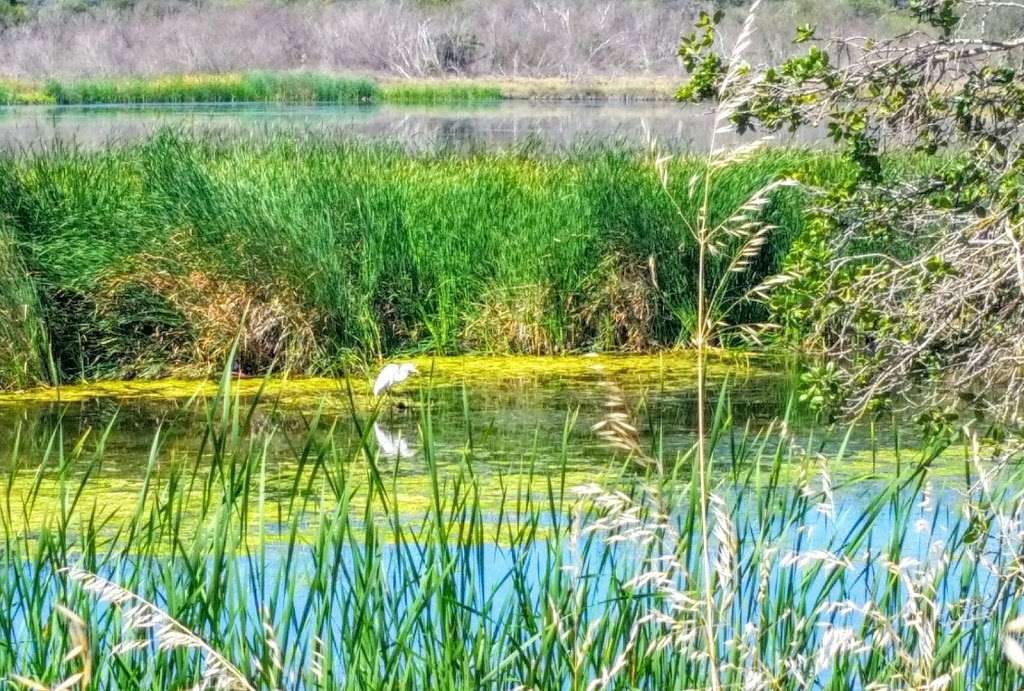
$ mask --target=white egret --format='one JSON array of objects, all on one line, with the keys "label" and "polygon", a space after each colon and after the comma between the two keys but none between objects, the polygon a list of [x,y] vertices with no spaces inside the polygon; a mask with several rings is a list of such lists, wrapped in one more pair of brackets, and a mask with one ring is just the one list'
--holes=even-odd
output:
[{"label": "white egret", "polygon": [[404,363],[400,364],[392,363],[384,367],[376,377],[373,388],[373,396],[379,396],[405,380],[413,374],[418,373],[417,368],[411,363]]},{"label": "white egret", "polygon": [[379,423],[375,422],[373,428],[378,445],[380,455],[385,458],[395,458],[393,459],[411,458],[415,455],[416,449],[409,445],[401,431],[394,434],[383,428]]}]

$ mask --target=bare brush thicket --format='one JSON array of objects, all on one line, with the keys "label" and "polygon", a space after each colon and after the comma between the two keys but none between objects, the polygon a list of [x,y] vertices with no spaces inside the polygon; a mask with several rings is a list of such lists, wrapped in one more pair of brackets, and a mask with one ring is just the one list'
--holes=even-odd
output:
[{"label": "bare brush thicket", "polygon": [[[1003,418],[1020,420],[1024,385],[1024,220],[1020,171],[1024,165],[1020,129],[1024,119],[1024,82],[1018,67],[1024,47],[1024,3],[978,0],[942,3],[932,0],[921,5],[922,18],[932,29],[886,41],[852,39],[827,47],[830,52],[855,50],[861,57],[793,83],[762,83],[752,102],[787,105],[791,116],[807,122],[831,122],[865,166],[866,173],[854,194],[823,202],[823,215],[840,220],[828,241],[831,251],[819,295],[816,333],[833,358],[846,363],[850,410],[863,410],[879,399],[916,408],[943,405],[955,396],[972,403],[983,397]],[[884,153],[903,150],[910,145],[937,161],[935,173],[894,185],[871,169]],[[864,239],[885,238],[888,245],[883,251],[862,251]]]},{"label": "bare brush thicket", "polygon": [[[128,13],[103,8],[77,13],[41,12],[36,19],[0,32],[0,76],[30,79],[97,77],[190,73],[212,73],[260,69],[288,70],[297,69],[368,73],[401,77],[421,77],[447,74],[579,78],[606,76],[679,74],[676,54],[681,27],[689,26],[705,3],[694,0],[638,0],[634,2],[565,0],[467,0],[439,5],[381,0],[357,0],[324,4],[251,2],[236,7],[187,3],[141,5]],[[792,26],[810,18],[824,31],[856,32],[883,19],[863,16],[845,3],[808,3],[783,0],[773,3],[770,28],[765,26],[757,49],[771,60],[791,52]],[[737,31],[742,15],[731,20]]]},{"label": "bare brush thicket", "polygon": [[[1024,3],[999,0],[919,0],[909,5],[916,27],[888,38],[822,36],[811,24],[797,29],[806,52],[777,64],[750,64],[744,74],[748,92],[729,119],[738,130],[825,127],[855,170],[850,180],[824,184],[808,206],[809,226],[786,259],[786,270],[767,287],[787,286],[770,296],[776,319],[828,362],[810,374],[818,398],[842,404],[850,414],[883,406],[916,410],[929,407],[940,427],[956,417],[961,403],[993,410],[1002,418],[1019,422],[1024,391],[1024,205],[1024,146],[1020,137],[1024,114],[1024,76],[1019,68],[1024,50]],[[729,77],[716,44],[717,18],[704,17],[697,33],[684,38],[681,54],[691,78],[679,93],[695,100],[715,96],[728,97]]]}]

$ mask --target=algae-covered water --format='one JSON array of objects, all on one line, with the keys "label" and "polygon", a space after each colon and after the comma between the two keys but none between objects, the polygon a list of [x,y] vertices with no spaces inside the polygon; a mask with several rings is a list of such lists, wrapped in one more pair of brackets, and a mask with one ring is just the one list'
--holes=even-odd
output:
[{"label": "algae-covered water", "polygon": [[[287,503],[301,489],[301,450],[311,436],[323,444],[344,475],[366,478],[365,460],[380,465],[399,510],[415,516],[429,499],[431,466],[447,476],[470,472],[497,513],[506,488],[526,482],[528,491],[543,493],[552,480],[568,488],[604,479],[613,484],[644,474],[640,467],[593,428],[612,412],[626,416],[643,453],[686,480],[696,424],[695,364],[691,353],[646,356],[414,358],[421,373],[381,400],[370,396],[371,372],[355,373],[346,378],[235,378],[230,382],[236,419],[232,423],[245,442],[264,446],[269,497]],[[94,503],[112,514],[133,512],[147,477],[183,465],[203,471],[204,459],[213,455],[209,437],[210,421],[219,417],[218,381],[161,380],[101,383],[0,394],[0,459],[4,459],[11,483],[55,501],[87,472],[80,490],[83,507]],[[778,421],[789,412],[787,434],[813,444],[808,453],[831,454],[844,445],[844,460],[834,468],[840,482],[874,475],[882,479],[914,451],[894,452],[891,423],[857,425],[847,439],[846,429],[821,426],[799,403],[787,363],[735,354],[714,362],[709,372],[717,409],[720,401],[729,414],[717,442],[721,458],[738,458],[737,446],[767,439],[781,444],[783,426]],[[431,459],[424,458],[424,425],[430,425]],[[37,500],[39,512],[30,522],[42,520],[51,507]],[[956,473],[957,453],[948,452],[948,473]],[[911,433],[900,443],[913,446]]]},{"label": "algae-covered water", "polygon": [[[168,655],[147,630],[128,632],[119,586],[152,600],[254,679],[275,664],[287,681],[252,688],[423,688],[439,674],[458,675],[434,688],[513,688],[536,675],[532,688],[561,689],[569,675],[598,678],[606,662],[550,653],[567,621],[582,631],[602,626],[610,656],[630,653],[635,629],[653,616],[676,621],[635,579],[659,577],[666,594],[685,599],[691,574],[700,574],[692,449],[696,412],[694,357],[686,352],[652,356],[417,358],[420,373],[383,400],[369,395],[374,369],[344,378],[238,378],[229,371],[218,381],[111,382],[0,395],[0,534],[7,579],[0,586],[0,670],[56,684],[80,666],[64,653],[60,616],[82,616],[95,649],[123,651],[94,658],[98,688],[189,688],[210,668],[208,654]],[[997,640],[1009,592],[973,557],[975,545],[997,544],[996,523],[962,511],[963,457],[956,445],[937,456],[919,452],[913,433],[880,419],[849,427],[824,425],[800,406],[786,362],[731,354],[710,362],[714,515],[716,555],[719,588],[737,584],[724,601],[722,623],[740,632],[786,620],[785,610],[806,607],[808,652],[821,647],[826,626],[865,627],[862,611],[845,603],[887,599],[902,613],[903,581],[892,578],[891,564],[939,564],[942,572],[927,574],[935,598],[955,605],[934,610],[942,648],[963,659],[961,630],[982,641],[976,647],[998,662]],[[653,646],[634,663],[651,682],[621,688],[707,688],[702,671],[686,667],[685,656]],[[280,641],[281,659],[259,652],[270,634]],[[610,440],[593,427],[611,419],[622,434]],[[1002,564],[1010,556],[988,549],[985,564]],[[962,667],[965,680],[980,679],[980,663]],[[916,620],[894,618],[905,641]],[[678,572],[658,576],[669,554]],[[986,491],[986,507],[1006,498]],[[94,573],[116,585],[95,585]]]}]

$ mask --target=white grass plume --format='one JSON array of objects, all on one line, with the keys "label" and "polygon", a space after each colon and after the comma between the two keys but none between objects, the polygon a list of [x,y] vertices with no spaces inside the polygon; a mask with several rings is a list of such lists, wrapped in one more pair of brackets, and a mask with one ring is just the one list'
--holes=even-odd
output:
[{"label": "white grass plume", "polygon": [[77,584],[86,592],[100,600],[117,608],[121,613],[124,630],[135,633],[139,638],[127,638],[114,647],[114,654],[122,654],[147,647],[153,642],[159,652],[189,649],[197,651],[205,663],[202,678],[196,689],[215,689],[219,691],[256,691],[253,686],[239,669],[200,637],[154,604],[131,591],[115,583],[88,571],[74,567],[66,567],[59,572],[68,580]]},{"label": "white grass plume", "polygon": [[81,661],[79,670],[68,675],[64,680],[52,687],[48,687],[36,680],[16,674],[11,675],[10,679],[20,685],[33,691],[69,691],[76,688],[81,689],[88,688],[92,679],[92,662],[91,651],[87,635],[85,622],[76,613],[61,605],[56,605],[54,609],[67,623],[69,637],[73,647],[64,655],[62,662],[66,664],[78,659]]}]

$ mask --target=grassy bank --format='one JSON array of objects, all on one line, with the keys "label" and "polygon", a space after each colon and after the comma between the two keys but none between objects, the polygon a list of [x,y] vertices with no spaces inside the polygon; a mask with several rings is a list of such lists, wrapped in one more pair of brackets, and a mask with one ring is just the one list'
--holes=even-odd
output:
[{"label": "grassy bank", "polygon": [[[688,226],[695,220],[696,208],[676,209],[663,192],[653,166],[643,155],[610,150],[564,154],[412,154],[395,147],[277,137],[264,142],[200,140],[167,132],[143,144],[94,154],[65,150],[27,155],[0,163],[0,228],[18,263],[5,268],[0,306],[14,315],[20,345],[0,350],[19,353],[17,365],[0,366],[9,387],[48,379],[53,368],[62,380],[206,372],[223,358],[225,345],[242,331],[240,366],[247,372],[261,372],[272,363],[303,372],[322,372],[350,357],[409,351],[448,353],[464,351],[548,353],[582,349],[638,351],[670,347],[685,340],[693,324],[696,250]],[[776,150],[732,167],[711,192],[712,218],[723,218],[766,182],[790,174],[833,177],[844,174],[845,167],[832,155]],[[738,295],[776,269],[803,222],[798,190],[776,192],[763,213],[777,228],[750,273],[732,278],[731,293]],[[671,164],[671,183],[680,200],[703,161],[681,157]],[[732,318],[746,322],[764,316],[754,305],[744,305]],[[709,282],[728,272],[723,260],[709,275]]]},{"label": "grassy bank", "polygon": [[[712,673],[696,600],[705,589],[696,480],[688,474],[692,458],[661,459],[666,475],[647,474],[637,458],[586,474],[537,472],[533,451],[508,460],[519,472],[495,475],[478,465],[470,432],[455,464],[438,454],[428,405],[422,408],[420,457],[402,460],[417,465],[418,487],[369,441],[355,447],[335,442],[336,425],[373,426],[362,414],[311,418],[309,430],[291,432],[253,422],[252,408],[239,405],[226,381],[215,399],[194,402],[207,425],[203,445],[192,458],[176,456],[162,445],[174,428],[159,431],[142,477],[104,491],[98,480],[107,462],[103,436],[66,439],[58,422],[45,451],[33,456],[15,446],[0,492],[0,604],[7,613],[0,628],[0,674],[54,687],[76,677],[96,689],[209,687],[254,689],[639,689],[710,688]],[[942,444],[908,456],[893,477],[832,478],[845,459],[804,452],[800,441],[739,434],[715,460],[712,601],[718,623],[712,639],[722,688],[1019,688],[1020,674],[1003,657],[1002,631],[1018,615],[1020,497],[991,475],[981,484],[932,487],[929,467]],[[563,448],[569,450],[579,433],[568,420]],[[728,429],[729,408],[722,405],[714,429]],[[467,409],[465,430],[476,423]]]},{"label": "grassy bank", "polygon": [[169,76],[150,79],[90,80],[67,82],[49,81],[42,90],[57,104],[180,103],[195,102],[266,102],[369,103],[380,99],[380,88],[370,80],[305,73],[257,73]]},{"label": "grassy bank", "polygon": [[442,94],[447,90],[465,89],[471,94],[490,94],[489,98],[498,98],[506,100],[563,101],[673,101],[679,85],[679,79],[671,76],[598,77],[572,79],[560,77],[520,77],[499,76],[493,77],[434,79],[423,78],[410,80],[386,79],[380,81],[385,94],[396,93],[405,88],[412,88],[428,94],[436,89]]},{"label": "grassy bank", "polygon": [[47,92],[41,83],[11,80],[0,78],[0,106],[7,105],[52,105],[56,102]]},{"label": "grassy bank", "polygon": [[156,77],[67,80],[53,80],[45,82],[0,81],[0,105],[71,105],[264,102],[340,104],[398,104],[421,105],[493,101],[507,99],[581,100],[591,99],[652,100],[672,99],[672,82],[664,79],[615,79],[573,81],[562,79],[419,79],[378,81],[374,79],[310,72],[246,72],[222,74],[169,75]]}]

